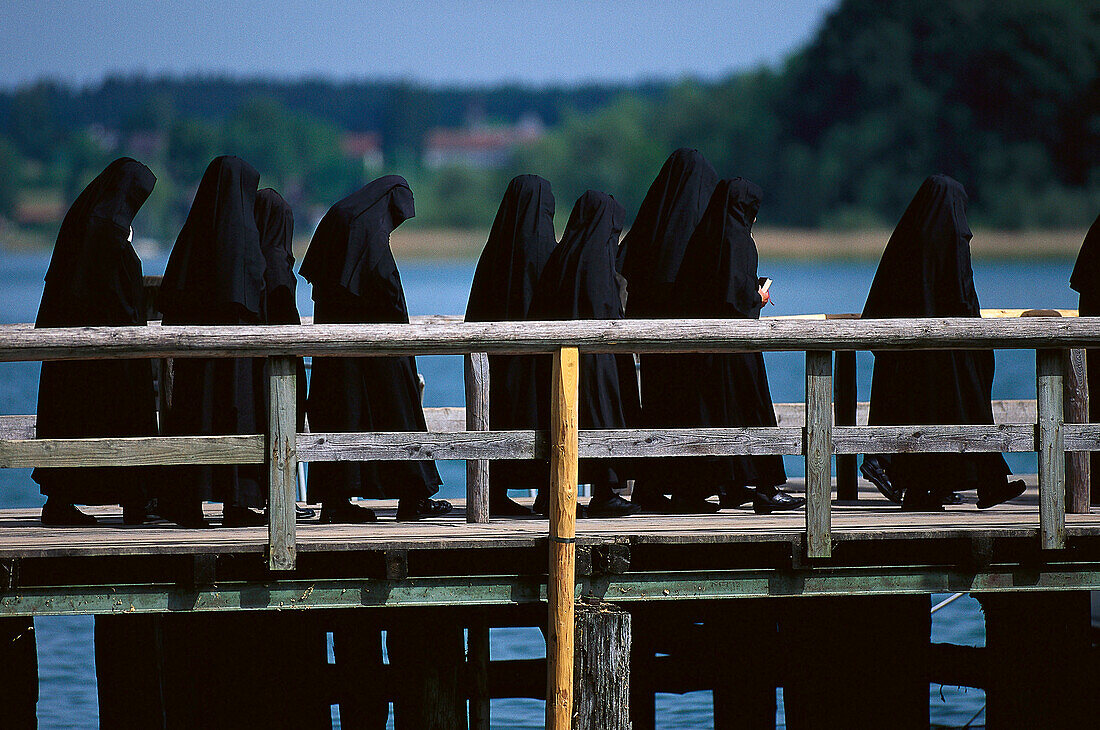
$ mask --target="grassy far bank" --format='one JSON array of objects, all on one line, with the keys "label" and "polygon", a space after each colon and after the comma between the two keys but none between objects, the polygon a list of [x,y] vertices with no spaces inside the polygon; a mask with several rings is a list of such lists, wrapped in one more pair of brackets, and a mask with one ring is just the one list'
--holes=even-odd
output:
[{"label": "grassy far bank", "polygon": [[[816,229],[798,229],[758,226],[753,233],[762,259],[846,259],[859,260],[878,259],[892,232],[888,229],[868,229],[837,231]],[[979,259],[1075,258],[1087,229],[1071,229],[1031,231],[1005,231],[976,229],[972,243],[973,255]],[[456,260],[477,258],[485,242],[488,230],[475,229],[411,228],[396,230],[391,238],[391,245],[397,260]],[[0,230],[0,250],[11,251],[50,250],[56,233],[29,231],[9,226]],[[294,245],[296,258],[300,261],[309,243],[309,236],[297,236]],[[165,250],[171,246],[171,241],[161,243]]]},{"label": "grassy far bank", "polygon": [[[760,226],[754,229],[754,236],[762,259],[774,258],[797,259],[879,259],[892,231],[888,229],[874,229],[842,231],[778,228]],[[979,258],[1075,258],[1087,230],[1083,229],[1039,231],[1012,231],[976,230],[972,244],[973,255]],[[439,229],[399,230],[392,235],[391,244],[397,259],[472,258],[480,254],[488,231]],[[295,250],[303,252],[309,241],[300,241]]]}]

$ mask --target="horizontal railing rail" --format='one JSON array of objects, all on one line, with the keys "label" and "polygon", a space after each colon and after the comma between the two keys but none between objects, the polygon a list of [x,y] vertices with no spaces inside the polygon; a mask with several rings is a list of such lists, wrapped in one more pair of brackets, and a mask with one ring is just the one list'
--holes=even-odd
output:
[{"label": "horizontal railing rail", "polygon": [[1100,317],[1034,317],[1011,319],[949,318],[860,320],[620,320],[492,322],[436,322],[421,324],[337,324],[258,326],[169,326],[155,327],[11,328],[0,331],[0,362],[13,361],[171,357],[375,356],[488,353],[492,354],[551,353],[566,346],[592,353],[663,353],[753,351],[876,351],[1000,349],[1068,349],[1100,346]]}]

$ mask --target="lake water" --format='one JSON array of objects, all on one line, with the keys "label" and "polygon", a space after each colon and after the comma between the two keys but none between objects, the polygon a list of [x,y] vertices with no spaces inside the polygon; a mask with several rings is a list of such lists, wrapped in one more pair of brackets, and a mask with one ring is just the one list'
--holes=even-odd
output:
[{"label": "lake water", "polygon": [[[39,725],[44,728],[92,728],[98,726],[91,617],[36,619],[40,665]],[[761,240],[761,274],[773,278],[771,315],[817,312],[859,312],[874,274],[874,261],[768,261],[766,240]],[[975,262],[975,281],[980,299],[985,307],[1024,308],[1076,308],[1076,296],[1067,286],[1072,261],[1042,260],[1027,262]],[[410,314],[462,314],[475,262],[405,262],[401,268]],[[0,250],[0,322],[32,322],[36,313],[49,255],[12,253]],[[933,615],[933,640],[973,645],[984,645],[984,625],[977,602],[966,596]],[[425,402],[428,407],[463,404],[462,364],[459,356],[418,357],[418,366],[427,383]],[[0,363],[0,414],[31,414],[36,406],[38,363]],[[934,685],[930,689],[932,723],[959,727],[975,716],[978,724],[983,723],[984,692]],[[658,696],[658,728],[703,728],[711,726],[710,692]],[[1029,352],[999,352],[994,390],[995,399],[1034,398],[1034,355]],[[778,402],[801,401],[804,395],[804,356],[800,353],[768,353],[766,359],[773,399]],[[492,631],[492,656],[496,659],[518,659],[544,656],[542,635],[535,629],[501,629]],[[543,702],[531,700],[492,700],[493,724],[498,727],[535,728],[543,726]],[[27,470],[0,470],[0,507],[38,507],[43,502]],[[461,462],[443,462],[438,466],[445,481],[441,496],[454,497],[464,494],[464,470]],[[869,398],[871,355],[861,352],[858,357],[858,398]],[[1009,455],[1010,465],[1018,472],[1034,472],[1034,455]],[[299,305],[303,314],[313,313],[307,284],[299,287]],[[145,274],[162,273],[164,259],[145,261]],[[787,458],[788,474],[802,475],[802,464],[798,458]]]}]

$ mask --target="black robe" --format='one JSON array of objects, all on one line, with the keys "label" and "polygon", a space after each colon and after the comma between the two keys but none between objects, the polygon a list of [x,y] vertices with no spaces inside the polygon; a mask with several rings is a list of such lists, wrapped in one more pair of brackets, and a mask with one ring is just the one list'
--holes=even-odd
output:
[{"label": "black robe", "polygon": [[[408,323],[408,314],[399,273],[388,243],[391,231],[414,214],[413,195],[406,181],[397,175],[377,179],[333,206],[320,222],[301,265],[300,274],[312,284],[316,323]],[[314,358],[308,401],[310,429],[316,432],[426,431],[414,357]],[[311,498],[323,501],[356,496],[376,498],[426,498],[438,491],[441,480],[432,461],[368,461],[364,462],[320,462],[310,465],[308,482]]]},{"label": "black robe", "polygon": [[[189,213],[170,256],[160,290],[163,325],[253,325],[264,323],[265,265],[255,219],[258,172],[240,158],[226,156],[215,158],[205,171]],[[164,421],[164,431],[170,435],[212,435],[265,433],[267,417],[263,359],[185,358],[175,360],[171,404]],[[205,499],[240,507],[262,507],[266,501],[266,474],[262,465],[177,466],[162,500],[188,506]]]},{"label": "black robe", "polygon": [[[294,223],[292,209],[274,189],[266,188],[258,191],[255,206],[255,218],[260,240],[260,246],[266,263],[265,274],[264,322],[273,325],[301,325],[301,320],[296,302],[296,277],[294,273],[293,238]],[[305,424],[307,379],[302,358],[297,358],[296,373],[297,431],[303,433]]]},{"label": "black robe", "polygon": [[[503,198],[476,268],[465,317],[466,321],[521,321],[527,319],[537,283],[556,244],[553,221],[555,202],[549,181],[535,175],[519,175],[511,181]],[[536,382],[531,376],[537,360],[548,360],[547,356],[513,355],[490,355],[490,429],[495,430],[522,430],[538,428]],[[490,484],[494,492],[502,493],[511,488],[538,488],[548,480],[545,463],[514,460],[503,460],[490,463]]]},{"label": "black robe", "polygon": [[[1079,293],[1079,316],[1100,316],[1100,216],[1098,216],[1085,236],[1070,279],[1070,287]],[[1089,422],[1100,422],[1100,350],[1090,348],[1087,352],[1086,369],[1090,394],[1098,394],[1089,398]],[[1100,475],[1100,452],[1091,452],[1090,457],[1090,473]],[[1100,499],[1100,490],[1096,490],[1093,503]]]},{"label": "black robe", "polygon": [[[574,205],[562,239],[549,257],[531,303],[528,318],[534,320],[613,320],[623,318],[615,265],[616,253],[625,215],[623,207],[609,195],[589,190]],[[579,387],[579,427],[583,429],[620,429],[626,426],[619,381],[620,359],[630,357],[611,354],[582,354],[580,358]],[[623,462],[609,459],[582,459],[580,465],[580,482],[613,487],[625,483]],[[538,421],[541,428],[548,429],[550,424],[551,380],[552,363],[540,357],[534,370],[538,395]]]},{"label": "black robe", "polygon": [[[959,183],[948,176],[936,175],[925,180],[901,218],[884,251],[862,314],[862,318],[980,317],[980,305],[974,288],[969,242],[972,236],[966,217],[967,194]],[[914,352],[875,352],[868,425],[959,424],[992,424],[991,391],[995,365],[993,351],[922,351]],[[895,487],[905,490],[905,503],[917,504],[950,491],[985,488],[1004,482],[1010,470],[1001,454],[898,454],[888,458],[886,471]]]},{"label": "black robe", "polygon": [[[141,263],[130,241],[132,220],[154,188],[156,178],[146,166],[126,157],[112,162],[77,198],[62,222],[50,264],[35,327],[126,326],[146,325],[145,304]],[[151,363],[147,360],[119,359],[86,361],[52,361],[43,363],[40,377],[36,432],[39,438],[129,437],[157,435],[156,412]],[[32,474],[43,494],[66,503],[107,504],[143,499],[149,469],[127,468],[36,468]]]},{"label": "black robe", "polygon": [[[700,221],[687,244],[663,316],[683,318],[757,319],[763,303],[757,285],[757,248],[750,232],[761,202],[762,190],[751,181],[737,178],[718,182]],[[644,404],[646,422],[660,428],[776,426],[776,421],[762,352],[670,355],[659,360],[655,371],[661,385]],[[645,480],[639,478],[636,487],[693,498],[704,497],[747,486],[770,490],[787,481],[780,456],[737,456],[664,459],[652,469],[647,464]]]},{"label": "black robe", "polygon": [[661,318],[667,316],[673,287],[689,240],[702,217],[719,179],[714,169],[697,150],[682,148],[677,150],[667,159],[643,200],[633,224],[623,239],[619,254],[622,261],[621,273],[627,279],[628,297],[626,315],[631,318]]},{"label": "black robe", "polygon": [[[621,272],[627,283],[626,316],[630,318],[661,318],[673,316],[672,290],[688,241],[702,217],[719,178],[712,166],[697,150],[680,148],[667,159],[644,198],[635,221],[624,238],[619,253]],[[638,403],[624,390],[625,412],[632,427],[653,427],[663,420],[660,409],[666,400],[668,374],[676,369],[676,356],[658,355],[639,356],[640,399]],[[655,412],[652,419],[645,412],[647,402]]]}]

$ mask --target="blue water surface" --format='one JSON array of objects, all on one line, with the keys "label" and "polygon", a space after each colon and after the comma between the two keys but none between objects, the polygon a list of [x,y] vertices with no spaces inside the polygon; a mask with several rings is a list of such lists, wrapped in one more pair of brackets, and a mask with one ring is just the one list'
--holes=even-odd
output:
[{"label": "blue water surface", "polygon": [[[37,618],[40,665],[39,721],[44,729],[94,727],[98,726],[91,617]],[[771,290],[775,306],[768,306],[765,315],[860,311],[874,273],[874,261],[768,261],[766,242],[762,239],[760,272],[775,280]],[[974,262],[976,288],[984,306],[1010,308],[1075,308],[1077,296],[1066,287],[1072,261],[1071,260]],[[411,314],[462,314],[474,268],[473,261],[401,262],[401,273]],[[49,255],[0,251],[0,323],[34,321]],[[418,357],[418,366],[426,381],[425,404],[430,407],[463,404],[462,364],[459,356]],[[970,645],[984,645],[984,625],[976,602],[967,596],[933,615],[933,640]],[[35,363],[0,363],[0,414],[34,413],[39,365]],[[658,695],[657,726],[665,728],[711,728],[710,692],[698,692],[685,695]],[[1030,352],[998,352],[994,395],[997,399],[1034,398],[1034,355]],[[933,686],[930,691],[933,724],[960,726],[974,716],[982,723],[983,692]],[[800,353],[770,353],[765,356],[773,398],[777,402],[801,401],[804,396],[804,356]],[[544,656],[545,646],[539,630],[510,628],[491,631],[493,658],[532,658]],[[543,702],[531,700],[493,700],[493,726],[521,728],[542,728]],[[0,470],[0,507],[38,507],[43,502],[27,470]],[[445,498],[464,494],[464,470],[462,462],[440,462]],[[858,398],[868,399],[872,355],[858,353]],[[1035,471],[1034,454],[1008,455],[1012,469],[1021,472]],[[303,316],[313,313],[307,284],[299,287],[299,304]],[[163,272],[163,257],[144,263],[147,275]],[[803,474],[800,459],[787,458],[788,474]],[[946,596],[933,596],[934,603]]]}]

